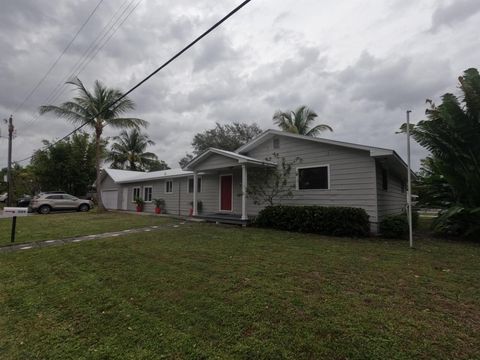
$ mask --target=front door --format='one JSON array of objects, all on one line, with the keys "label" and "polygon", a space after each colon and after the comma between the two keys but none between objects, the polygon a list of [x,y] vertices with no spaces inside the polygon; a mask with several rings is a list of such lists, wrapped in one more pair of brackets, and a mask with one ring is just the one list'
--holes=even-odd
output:
[{"label": "front door", "polygon": [[232,211],[233,187],[233,182],[232,175],[221,175],[220,178],[220,210],[223,211]]}]

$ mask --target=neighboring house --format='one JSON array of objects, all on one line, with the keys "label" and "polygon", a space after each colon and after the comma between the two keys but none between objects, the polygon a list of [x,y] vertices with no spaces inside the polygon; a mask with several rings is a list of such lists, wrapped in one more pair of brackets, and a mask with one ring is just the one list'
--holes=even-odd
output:
[{"label": "neighboring house", "polygon": [[290,162],[300,157],[301,162],[295,164],[289,180],[294,187],[293,196],[279,201],[283,204],[294,205],[311,205],[356,207],[365,209],[369,216],[373,233],[377,231],[378,223],[385,216],[401,213],[406,206],[406,190],[407,166],[394,150],[305,136],[274,130],[268,130],[234,152],[215,149],[210,149],[192,160],[183,170],[177,169],[146,173],[111,169],[105,169],[102,175],[101,193],[105,206],[110,209],[135,210],[134,198],[138,196],[146,200],[145,211],[154,212],[152,200],[160,197],[166,201],[166,211],[171,214],[188,215],[194,198],[202,202],[202,214],[193,206],[194,216],[205,217],[220,221],[226,220],[247,221],[249,217],[258,214],[262,207],[253,203],[246,193],[249,169],[256,167],[276,167],[275,162],[265,160],[270,159],[274,153]]}]

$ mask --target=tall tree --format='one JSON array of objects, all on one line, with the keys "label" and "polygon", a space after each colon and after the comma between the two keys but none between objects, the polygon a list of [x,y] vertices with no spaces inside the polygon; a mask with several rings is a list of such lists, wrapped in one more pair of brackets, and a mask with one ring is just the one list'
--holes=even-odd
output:
[{"label": "tall tree", "polygon": [[98,81],[95,81],[93,91],[87,90],[82,82],[77,78],[66,83],[73,85],[77,91],[77,96],[59,106],[53,105],[45,105],[40,107],[40,114],[51,112],[77,125],[81,125],[85,123],[95,132],[96,153],[96,183],[98,207],[101,212],[105,209],[101,198],[100,179],[100,166],[102,158],[102,137],[103,131],[106,126],[110,126],[114,128],[133,128],[138,129],[142,126],[147,126],[148,122],[142,119],[126,117],[120,117],[120,115],[134,109],[135,106],[133,101],[126,97],[116,102],[122,95],[121,91],[116,89],[108,88]]},{"label": "tall tree", "polygon": [[135,171],[145,171],[159,165],[157,156],[154,153],[146,151],[147,147],[155,144],[147,135],[142,133],[138,129],[133,129],[129,132],[123,130],[120,135],[113,138],[113,142],[105,160],[112,162],[111,167],[117,169],[125,169]]},{"label": "tall tree", "polygon": [[284,131],[307,136],[316,136],[325,130],[334,131],[329,125],[321,124],[312,127],[312,124],[318,116],[317,113],[305,105],[303,105],[293,111],[276,111],[273,117],[273,122]]},{"label": "tall tree", "polygon": [[[96,173],[95,168],[95,161],[96,147],[95,140],[88,134],[81,132],[75,134],[61,142],[52,144],[45,140],[46,149],[38,150],[35,152],[31,162],[31,169],[39,184],[41,190],[47,191],[56,190],[62,190],[77,196],[85,196],[90,187],[95,180]],[[102,143],[102,150],[104,147],[104,143]]]},{"label": "tall tree", "polygon": [[[437,107],[432,101],[426,100],[431,106],[425,111],[428,118],[411,127],[412,135],[417,142],[432,153],[423,163],[423,168],[418,186],[422,196],[420,200],[426,205],[439,207],[445,209],[437,222],[437,229],[467,235],[480,232],[480,83],[480,75],[477,69],[472,68],[465,71],[463,76],[459,77],[460,89],[462,94],[460,98],[450,93],[443,95],[441,104]],[[402,124],[401,130],[406,131],[406,124]]]},{"label": "tall tree", "polygon": [[216,148],[224,150],[233,151],[250,141],[255,137],[262,133],[262,131],[257,124],[235,123],[222,125],[217,122],[215,128],[204,131],[195,135],[192,142],[193,150],[194,155],[188,154],[180,160],[179,164],[183,167],[195,156],[201,154],[209,148]]}]

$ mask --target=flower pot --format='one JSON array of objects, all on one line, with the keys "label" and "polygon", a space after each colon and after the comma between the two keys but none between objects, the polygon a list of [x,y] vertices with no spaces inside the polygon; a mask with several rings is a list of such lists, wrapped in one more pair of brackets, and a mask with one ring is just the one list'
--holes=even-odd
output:
[{"label": "flower pot", "polygon": [[155,209],[155,213],[157,214],[161,214],[161,208],[160,207],[156,207]]},{"label": "flower pot", "polygon": [[143,208],[142,206],[137,206],[136,208],[136,212],[142,212]]}]

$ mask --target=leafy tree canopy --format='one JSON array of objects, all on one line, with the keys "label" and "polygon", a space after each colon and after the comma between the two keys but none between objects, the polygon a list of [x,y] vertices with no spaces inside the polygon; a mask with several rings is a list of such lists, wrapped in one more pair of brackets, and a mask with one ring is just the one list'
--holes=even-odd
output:
[{"label": "leafy tree canopy", "polygon": [[259,135],[262,131],[257,124],[235,123],[222,125],[217,122],[215,128],[196,134],[193,139],[192,143],[194,155],[188,154],[180,160],[179,164],[183,167],[194,157],[202,153],[210,148],[216,148],[224,150],[233,151],[250,141],[255,137]]},{"label": "leafy tree canopy", "polygon": [[[426,110],[427,119],[421,121],[417,124],[411,126],[412,135],[417,142],[430,151],[431,155],[424,160],[417,187],[420,197],[421,205],[439,207],[445,210],[437,223],[437,228],[445,232],[467,235],[480,232],[480,84],[480,75],[477,69],[472,68],[465,71],[459,79],[461,95],[460,97],[450,93],[443,95],[441,104],[437,106],[430,100],[426,100],[430,107]],[[406,124],[402,124],[401,130],[406,132]]]},{"label": "leafy tree canopy", "polygon": [[[44,150],[38,150],[35,152],[31,162],[30,169],[38,183],[39,190],[48,191],[62,190],[76,196],[85,196],[90,186],[94,183],[96,174],[95,167],[95,158],[96,148],[95,139],[86,133],[77,133],[65,140],[53,145],[44,139],[44,144],[49,147]],[[102,142],[102,150],[105,144]]]},{"label": "leafy tree canopy", "polygon": [[295,110],[283,111],[280,110],[276,111],[273,117],[273,122],[281,129],[286,132],[309,136],[316,136],[325,130],[334,131],[329,125],[321,124],[311,127],[318,116],[317,113],[305,105],[302,105]]}]

